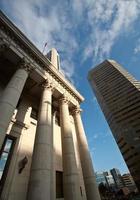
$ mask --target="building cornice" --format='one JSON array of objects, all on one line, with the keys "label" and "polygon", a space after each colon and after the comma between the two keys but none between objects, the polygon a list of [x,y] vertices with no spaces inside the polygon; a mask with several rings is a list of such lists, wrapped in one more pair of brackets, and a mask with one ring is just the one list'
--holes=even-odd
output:
[{"label": "building cornice", "polygon": [[79,102],[80,104],[83,100],[84,102],[84,98],[69,81],[55,68],[52,64],[37,48],[19,29],[0,11],[0,25],[3,30],[9,35],[14,42],[19,44],[20,42],[20,47],[36,62],[39,66],[47,71],[53,76],[63,85],[64,85],[67,90],[75,96],[75,97]]}]

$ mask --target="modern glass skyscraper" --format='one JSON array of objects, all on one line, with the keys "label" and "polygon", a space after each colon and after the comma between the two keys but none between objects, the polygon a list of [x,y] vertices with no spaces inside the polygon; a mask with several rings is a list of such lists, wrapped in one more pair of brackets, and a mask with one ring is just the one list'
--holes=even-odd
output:
[{"label": "modern glass skyscraper", "polygon": [[97,66],[89,72],[88,78],[91,85],[99,103],[109,125],[126,163],[137,186],[140,191],[140,82],[138,81],[117,63],[113,60],[106,60]]},{"label": "modern glass skyscraper", "polygon": [[123,183],[121,175],[119,170],[115,168],[114,168],[110,170],[110,172],[113,177],[115,184],[118,189],[123,187]]}]

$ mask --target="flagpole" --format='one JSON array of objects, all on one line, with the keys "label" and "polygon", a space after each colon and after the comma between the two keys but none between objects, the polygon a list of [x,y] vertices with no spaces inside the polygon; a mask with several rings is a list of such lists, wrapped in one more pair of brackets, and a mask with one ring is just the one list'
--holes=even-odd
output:
[{"label": "flagpole", "polygon": [[42,53],[43,54],[47,45],[47,41],[44,45]]}]

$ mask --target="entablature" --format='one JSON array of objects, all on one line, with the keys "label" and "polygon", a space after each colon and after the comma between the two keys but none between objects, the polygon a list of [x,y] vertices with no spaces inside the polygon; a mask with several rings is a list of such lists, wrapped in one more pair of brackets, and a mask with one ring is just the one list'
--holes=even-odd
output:
[{"label": "entablature", "polygon": [[63,94],[66,94],[69,98],[74,104],[80,103],[85,100],[84,99],[84,98],[75,88],[52,64],[27,38],[15,25],[11,23],[9,19],[1,12],[0,15],[0,23],[1,27],[0,34],[0,46],[5,45],[5,47],[10,49],[11,50],[21,59],[25,59],[35,70],[44,80],[47,78],[53,83],[58,91]]}]

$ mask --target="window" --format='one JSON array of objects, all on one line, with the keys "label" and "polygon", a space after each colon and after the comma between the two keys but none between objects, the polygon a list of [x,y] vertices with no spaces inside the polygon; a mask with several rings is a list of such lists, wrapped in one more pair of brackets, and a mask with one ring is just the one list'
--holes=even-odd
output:
[{"label": "window", "polygon": [[60,59],[58,54],[57,56],[57,63],[58,71],[60,68]]},{"label": "window", "polygon": [[15,141],[15,138],[9,135],[7,135],[4,141],[0,154],[0,194],[2,190],[2,186],[3,187],[5,181],[8,170],[8,169],[10,162],[11,156],[12,154]]},{"label": "window", "polygon": [[56,171],[56,198],[63,198],[64,197],[63,190],[63,172],[59,171]]},{"label": "window", "polygon": [[38,116],[38,110],[34,108],[32,108],[31,117],[32,118],[36,120],[37,120]]}]

